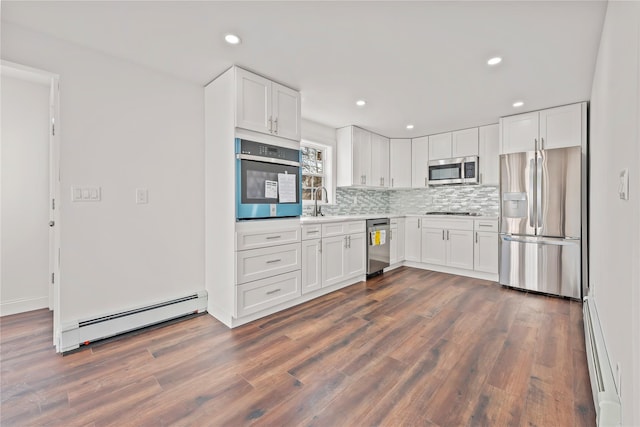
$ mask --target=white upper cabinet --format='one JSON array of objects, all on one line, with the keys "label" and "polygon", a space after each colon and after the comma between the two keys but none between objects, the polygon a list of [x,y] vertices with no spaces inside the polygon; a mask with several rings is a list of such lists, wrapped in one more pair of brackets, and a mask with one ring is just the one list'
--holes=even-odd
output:
[{"label": "white upper cabinet", "polygon": [[451,157],[455,158],[457,157],[478,156],[478,145],[479,137],[478,128],[471,128],[452,132],[452,146]]},{"label": "white upper cabinet", "polygon": [[538,137],[539,121],[539,112],[533,112],[513,116],[505,117],[500,119],[502,136],[500,152],[503,154],[536,150],[535,145]]},{"label": "white upper cabinet", "polygon": [[274,82],[266,78],[236,67],[236,127],[299,141],[301,137],[301,105],[299,92]]},{"label": "white upper cabinet", "polygon": [[385,188],[389,186],[389,139],[354,126],[348,126],[337,130],[336,134],[337,140],[337,187],[352,186]]},{"label": "white upper cabinet", "polygon": [[273,134],[281,137],[299,141],[301,138],[301,98],[299,92],[274,82],[272,85],[272,91],[273,101],[272,105],[273,117]]},{"label": "white upper cabinet", "polygon": [[479,128],[479,139],[478,148],[480,173],[479,176],[479,183],[486,185],[499,185],[499,124],[486,125]]},{"label": "white upper cabinet", "polygon": [[371,134],[371,181],[367,183],[368,186],[383,187],[389,187],[389,139],[383,136],[376,134]]},{"label": "white upper cabinet", "polygon": [[390,178],[389,187],[394,188],[411,188],[412,184],[412,169],[410,166],[412,163],[412,141],[409,139],[391,139],[389,145],[389,156]]},{"label": "white upper cabinet", "polygon": [[471,128],[462,130],[434,135],[429,136],[429,160],[433,160],[446,159],[460,157],[474,156],[478,155],[478,128]]},{"label": "white upper cabinet", "polygon": [[[582,116],[583,104],[573,104],[540,111],[540,139],[543,149],[550,149],[577,146],[581,145],[582,141]],[[586,105],[585,108],[585,118],[586,116]]]},{"label": "white upper cabinet", "polygon": [[411,172],[412,176],[411,183],[411,188],[424,188],[428,187],[428,172],[429,150],[429,139],[428,135],[423,137],[415,138],[411,140]]},{"label": "white upper cabinet", "polygon": [[429,136],[429,147],[428,156],[429,160],[447,159],[452,157],[452,135],[451,131],[446,133],[438,134]]},{"label": "white upper cabinet", "polygon": [[272,116],[271,87],[271,81],[265,78],[236,67],[237,100],[236,107],[236,126],[246,129],[252,130],[263,133],[270,133],[270,120]]},{"label": "white upper cabinet", "polygon": [[500,119],[501,130],[500,153],[505,154],[510,153],[577,146],[581,146],[586,137],[586,102],[574,104],[537,111],[518,115],[505,117]]}]

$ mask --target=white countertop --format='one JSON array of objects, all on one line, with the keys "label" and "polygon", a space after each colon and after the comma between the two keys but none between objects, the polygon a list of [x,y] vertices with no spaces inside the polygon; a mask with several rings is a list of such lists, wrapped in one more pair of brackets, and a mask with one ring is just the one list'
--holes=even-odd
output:
[{"label": "white countertop", "polygon": [[354,220],[363,220],[381,218],[389,218],[418,217],[422,217],[438,219],[446,218],[455,219],[489,220],[498,220],[499,216],[480,216],[458,215],[435,215],[413,214],[369,214],[367,215],[345,215],[323,216],[313,217],[315,216],[304,216],[300,217],[301,224],[309,224],[331,222],[336,222]]}]

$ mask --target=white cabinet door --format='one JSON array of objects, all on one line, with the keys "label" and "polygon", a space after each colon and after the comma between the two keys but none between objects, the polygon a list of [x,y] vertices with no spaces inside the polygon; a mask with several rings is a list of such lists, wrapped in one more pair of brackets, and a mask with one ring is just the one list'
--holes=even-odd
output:
[{"label": "white cabinet door", "polygon": [[322,238],[322,258],[321,262],[322,278],[322,286],[325,287],[341,282],[345,277],[346,265],[346,251],[347,241],[346,236],[334,236],[336,237]]},{"label": "white cabinet door", "polygon": [[421,262],[421,239],[422,241],[420,225],[421,218],[413,217],[407,217],[405,223],[405,260],[408,261]]},{"label": "white cabinet door", "polygon": [[501,144],[500,153],[503,154],[530,151],[535,150],[535,142],[538,138],[539,120],[539,112],[534,112],[506,117],[500,119],[501,127]]},{"label": "white cabinet door", "polygon": [[236,126],[242,128],[264,133],[271,133],[272,106],[271,89],[271,81],[265,78],[238,68],[236,71],[236,89],[237,93],[236,110]]},{"label": "white cabinet door", "polygon": [[540,139],[543,149],[550,149],[577,146],[580,146],[582,142],[582,103],[553,108],[540,111]]},{"label": "white cabinet door", "polygon": [[421,262],[426,263],[444,265],[446,264],[447,243],[444,237],[445,233],[445,230],[432,228],[422,228],[422,238],[421,253],[422,251]]},{"label": "white cabinet door", "polygon": [[351,234],[347,236],[348,247],[346,251],[346,258],[345,279],[363,275],[366,273],[366,244],[365,233],[357,233],[355,234]]},{"label": "white cabinet door", "polygon": [[392,265],[398,262],[398,228],[397,223],[395,224],[392,223],[390,227],[389,249],[390,251],[390,264]]},{"label": "white cabinet door", "polygon": [[411,188],[412,184],[412,143],[410,139],[391,139],[389,143],[389,151],[390,181],[389,186],[392,188]]},{"label": "white cabinet door", "polygon": [[371,134],[371,180],[367,184],[368,186],[377,187],[389,187],[389,139],[380,135],[375,134]]},{"label": "white cabinet door", "polygon": [[446,235],[447,241],[446,248],[446,263],[448,266],[466,269],[473,269],[474,256],[473,249],[473,231],[467,230],[446,230]]},{"label": "white cabinet door", "polygon": [[429,155],[428,153],[429,160],[435,160],[451,158],[452,156],[452,133],[450,132],[434,135],[429,136]]},{"label": "white cabinet door", "polygon": [[302,294],[308,293],[320,289],[322,284],[321,281],[321,253],[321,239],[314,239],[312,240],[306,240],[302,242],[302,264],[301,268],[302,274]]},{"label": "white cabinet door", "polygon": [[499,124],[486,125],[479,128],[479,165],[480,171],[479,178],[480,184],[491,185],[499,185]]},{"label": "white cabinet door", "polygon": [[298,141],[301,139],[301,98],[299,92],[274,82],[272,85],[272,107],[273,117],[272,130],[274,135]]},{"label": "white cabinet door", "polygon": [[474,270],[479,271],[496,274],[498,273],[498,268],[499,244],[498,233],[492,232],[475,231],[474,263]]},{"label": "white cabinet door", "polygon": [[411,144],[411,158],[412,188],[426,188],[428,185],[428,172],[429,150],[429,137],[428,136],[412,139]]},{"label": "white cabinet door", "polygon": [[365,130],[355,127],[354,126],[352,137],[352,185],[370,185],[371,181],[371,133]]},{"label": "white cabinet door", "polygon": [[457,157],[478,156],[478,143],[479,137],[478,132],[478,128],[472,128],[453,132],[452,133],[452,140],[451,157]]},{"label": "white cabinet door", "polygon": [[405,218],[399,218],[397,224],[397,232],[396,236],[397,244],[397,254],[398,262],[405,261]]}]

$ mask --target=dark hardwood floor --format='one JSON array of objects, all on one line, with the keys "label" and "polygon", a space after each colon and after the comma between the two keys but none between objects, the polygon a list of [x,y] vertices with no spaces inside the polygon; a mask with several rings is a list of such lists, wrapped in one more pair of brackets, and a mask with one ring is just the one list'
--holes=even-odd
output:
[{"label": "dark hardwood floor", "polygon": [[580,302],[517,292],[486,281],[403,267],[364,283],[360,283],[231,331],[207,314],[92,345],[65,356],[57,355],[52,346],[52,318],[47,309],[1,318],[1,426],[90,426],[119,425],[238,426],[251,424],[273,426],[517,426],[595,426],[595,416],[587,371]]}]

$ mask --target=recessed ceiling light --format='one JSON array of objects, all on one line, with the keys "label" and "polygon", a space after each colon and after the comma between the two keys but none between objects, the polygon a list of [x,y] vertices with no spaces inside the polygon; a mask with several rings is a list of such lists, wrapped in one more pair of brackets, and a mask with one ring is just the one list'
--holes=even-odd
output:
[{"label": "recessed ceiling light", "polygon": [[410,130],[414,128],[414,125],[412,124],[408,124],[406,127],[406,129]]},{"label": "recessed ceiling light", "polygon": [[357,100],[356,103],[357,106],[361,107],[366,105],[366,101],[361,99],[362,100]]},{"label": "recessed ceiling light", "polygon": [[525,103],[521,101],[517,101],[512,104],[514,108],[522,107],[524,104]]},{"label": "recessed ceiling light", "polygon": [[227,34],[224,38],[227,43],[235,45],[240,43],[241,41],[241,40],[237,35],[231,34]]},{"label": "recessed ceiling light", "polygon": [[487,62],[488,65],[495,65],[499,64],[502,60],[502,58],[500,57],[492,57],[494,58],[490,58]]}]

